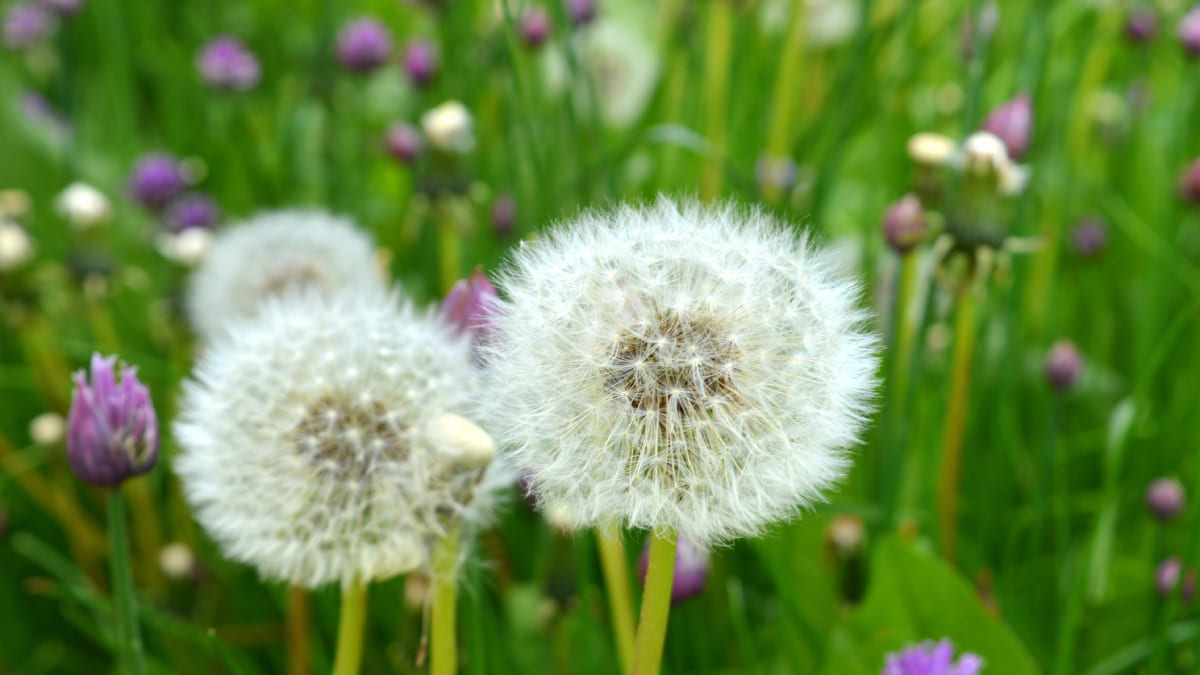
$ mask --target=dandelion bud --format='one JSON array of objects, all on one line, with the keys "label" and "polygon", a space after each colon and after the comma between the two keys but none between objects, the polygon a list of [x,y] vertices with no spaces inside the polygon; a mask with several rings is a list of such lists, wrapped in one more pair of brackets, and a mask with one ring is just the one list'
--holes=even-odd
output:
[{"label": "dandelion bud", "polygon": [[385,133],[384,143],[387,152],[393,159],[402,164],[412,164],[420,155],[424,148],[424,142],[419,131],[413,126],[405,122],[395,122],[389,126]]},{"label": "dandelion bud", "polygon": [[423,86],[429,84],[437,74],[438,68],[438,61],[436,51],[433,44],[429,41],[424,39],[415,39],[406,46],[403,55],[403,67],[410,80],[417,86]]},{"label": "dandelion bud", "polygon": [[1131,11],[1126,18],[1125,35],[1132,42],[1138,44],[1146,43],[1157,34],[1159,26],[1158,15],[1151,6],[1139,6]]},{"label": "dandelion bud", "polygon": [[[708,550],[698,547],[681,532],[678,537],[675,558],[674,576],[672,581],[671,600],[672,604],[676,604],[701,593],[705,586],[710,563],[710,554]],[[640,583],[644,584],[649,562],[649,540],[638,559],[638,571]]]},{"label": "dandelion bud", "polygon": [[457,101],[449,101],[426,112],[420,120],[426,137],[434,148],[447,153],[467,153],[474,147],[473,122],[470,113],[464,105]]},{"label": "dandelion bud", "polygon": [[89,384],[88,373],[82,370],[74,374],[75,389],[68,415],[67,454],[70,465],[79,478],[91,484],[115,487],[125,479],[146,473],[155,466],[159,450],[158,423],[148,389],[137,379],[136,368],[123,366],[119,378],[116,374],[116,356],[105,358],[96,353],[92,355]]},{"label": "dandelion bud", "polygon": [[494,232],[502,236],[507,236],[512,233],[516,219],[516,202],[512,195],[502,194],[493,201],[491,209],[491,221]]},{"label": "dandelion bud", "polygon": [[529,10],[521,17],[519,29],[521,38],[527,47],[532,48],[540,47],[549,37],[552,31],[552,23],[549,16],[543,9],[535,7]]},{"label": "dandelion bud", "polygon": [[34,251],[33,242],[25,231],[17,224],[0,217],[0,272],[17,268],[29,261],[33,256]]},{"label": "dandelion bud", "polygon": [[46,412],[35,417],[31,422],[29,428],[29,434],[32,441],[36,444],[43,446],[50,446],[58,443],[63,439],[66,427],[64,418],[60,414],[53,412]]},{"label": "dandelion bud", "polygon": [[171,203],[164,214],[164,222],[171,232],[180,232],[193,228],[211,228],[215,226],[220,218],[220,211],[214,200],[206,194],[200,193],[193,193],[183,195]]},{"label": "dandelion bud", "polygon": [[1182,512],[1186,503],[1184,486],[1176,479],[1172,478],[1161,478],[1154,481],[1148,486],[1145,497],[1148,509],[1163,523],[1172,520]]},{"label": "dandelion bud", "polygon": [[595,0],[566,0],[566,9],[572,25],[579,27],[588,24],[595,18],[597,9]]},{"label": "dandelion bud", "polygon": [[150,210],[159,211],[184,190],[187,181],[179,161],[174,157],[165,153],[153,153],[142,156],[134,165],[129,181],[129,190],[134,199]]},{"label": "dandelion bud", "polygon": [[826,532],[829,543],[836,557],[840,559],[848,559],[858,556],[862,551],[866,536],[866,531],[862,518],[852,515],[839,515],[830,521]]},{"label": "dandelion bud", "polygon": [[919,198],[914,194],[908,194],[890,206],[885,213],[882,225],[885,242],[900,254],[906,253],[921,243],[925,238],[928,230],[926,214],[923,209]]},{"label": "dandelion bud", "polygon": [[946,136],[934,133],[925,132],[916,134],[910,138],[907,144],[907,150],[910,158],[918,165],[934,167],[943,166],[951,160],[955,153],[955,144],[953,140]]},{"label": "dandelion bud", "polygon": [[1107,243],[1107,229],[1103,221],[1097,218],[1085,218],[1079,222],[1071,232],[1071,240],[1074,250],[1080,255],[1086,257],[1094,257],[1103,251]]},{"label": "dandelion bud", "polygon": [[1181,198],[1192,205],[1200,204],[1200,157],[1190,163],[1183,172],[1180,177],[1178,187]]},{"label": "dandelion bud", "polygon": [[1188,54],[1193,57],[1200,57],[1200,5],[1191,9],[1181,20],[1178,26],[1178,36],[1182,45]]},{"label": "dandelion bud", "polygon": [[196,559],[193,550],[182,542],[173,542],[164,546],[159,552],[159,564],[160,568],[168,578],[175,580],[184,580],[193,578],[196,570]]},{"label": "dandelion bud", "polygon": [[86,229],[104,223],[109,219],[111,212],[111,203],[103,193],[88,184],[76,181],[60,192],[56,199],[56,207],[59,213],[72,225],[79,229]]},{"label": "dandelion bud", "polygon": [[204,46],[197,57],[196,67],[205,84],[217,90],[236,91],[245,91],[255,88],[261,77],[261,66],[256,56],[237,38],[226,35],[216,37]]},{"label": "dandelion bud", "polygon": [[1082,356],[1076,346],[1068,340],[1061,340],[1052,346],[1047,355],[1044,364],[1044,373],[1047,380],[1052,387],[1061,392],[1069,390],[1077,380],[1083,368],[1083,361]]},{"label": "dandelion bud", "polygon": [[32,3],[17,3],[9,6],[3,17],[2,32],[4,45],[9,49],[18,50],[29,48],[49,37],[54,28],[55,23],[52,14],[40,5]]},{"label": "dandelion bud", "polygon": [[444,320],[459,332],[465,332],[471,335],[473,343],[477,348],[489,340],[493,331],[497,312],[497,293],[481,268],[477,268],[468,278],[458,281],[443,301],[442,306]]},{"label": "dandelion bud", "polygon": [[955,661],[955,648],[947,637],[936,643],[929,641],[908,647],[897,653],[887,655],[882,675],[979,675],[984,665],[983,659],[978,655],[964,651]]},{"label": "dandelion bud", "polygon": [[1019,160],[1024,157],[1029,147],[1032,131],[1032,108],[1030,96],[1026,94],[1020,94],[995,109],[986,117],[981,130],[991,133],[1003,142],[1009,158],[1013,160]]},{"label": "dandelion bud", "polygon": [[451,413],[445,413],[433,419],[428,428],[431,445],[447,459],[454,466],[467,469],[483,468],[496,457],[496,447],[494,441],[479,427],[462,416]]},{"label": "dandelion bud", "polygon": [[393,47],[391,36],[386,27],[375,19],[364,17],[349,21],[338,34],[336,50],[337,57],[342,66],[351,72],[364,73],[373,71],[386,62],[392,51]]}]

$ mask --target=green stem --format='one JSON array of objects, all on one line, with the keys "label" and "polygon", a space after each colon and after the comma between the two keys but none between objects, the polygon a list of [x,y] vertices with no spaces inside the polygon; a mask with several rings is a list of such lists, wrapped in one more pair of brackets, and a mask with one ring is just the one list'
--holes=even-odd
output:
[{"label": "green stem", "polygon": [[705,109],[707,116],[707,139],[711,144],[715,155],[705,163],[701,179],[700,192],[701,200],[712,202],[718,195],[725,153],[726,113],[728,106],[728,88],[732,34],[733,10],[731,0],[717,0],[710,4],[710,9],[705,66]]},{"label": "green stem", "polygon": [[597,530],[597,536],[611,619],[619,657],[623,673],[630,673],[633,665],[635,637],[634,614],[626,554],[618,532],[614,530],[609,531]]},{"label": "green stem", "polygon": [[310,653],[310,637],[311,633],[310,602],[308,591],[300,586],[288,586],[285,606],[286,645],[288,674],[293,675],[306,675],[311,672]]},{"label": "green stem", "polygon": [[[774,103],[771,109],[771,118],[766,147],[766,157],[772,162],[789,155],[793,125],[795,121],[793,110],[804,53],[807,9],[804,3],[794,3],[792,14],[774,86]],[[763,198],[771,203],[776,203],[784,196],[775,181],[767,181],[763,186]]]},{"label": "green stem", "polygon": [[943,557],[952,564],[956,559],[957,549],[957,527],[962,456],[962,449],[975,344],[975,320],[978,290],[974,283],[959,292],[955,330],[955,347],[948,407],[944,425],[942,457],[939,479],[939,522]]},{"label": "green stem", "polygon": [[111,575],[119,660],[123,672],[141,675],[145,672],[142,643],[137,621],[137,607],[133,583],[132,568],[127,529],[127,519],[124,499],[119,489],[114,489],[109,492],[108,507]]},{"label": "green stem", "polygon": [[354,675],[359,672],[362,656],[366,617],[367,593],[367,584],[362,581],[356,581],[343,588],[342,593],[341,611],[333,670],[332,675]]},{"label": "green stem", "polygon": [[451,529],[439,543],[434,556],[434,596],[431,611],[431,650],[430,675],[453,675],[457,674],[456,623],[456,565],[458,538],[458,527]]},{"label": "green stem", "polygon": [[660,533],[656,531],[651,534],[647,573],[644,586],[641,611],[636,640],[632,675],[656,675],[660,672],[668,620],[673,582],[677,540],[677,533],[670,531]]},{"label": "green stem", "polygon": [[459,225],[455,217],[454,205],[447,202],[449,198],[441,197],[436,208],[437,220],[439,267],[441,291],[444,294],[449,292],[460,278],[461,244],[460,230]]}]

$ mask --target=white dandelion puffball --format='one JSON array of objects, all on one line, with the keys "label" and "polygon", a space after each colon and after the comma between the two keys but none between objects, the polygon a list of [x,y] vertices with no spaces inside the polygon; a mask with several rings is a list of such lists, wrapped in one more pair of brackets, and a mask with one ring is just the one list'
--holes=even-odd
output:
[{"label": "white dandelion puffball", "polygon": [[661,199],[655,204],[586,213],[518,249],[500,280],[503,295],[494,343],[487,347],[491,407],[486,416],[514,465],[529,471],[542,507],[563,509],[577,526],[623,524],[631,527],[682,530],[704,547],[760,532],[764,527],[818,501],[848,468],[847,448],[856,442],[875,386],[876,339],[862,329],[865,313],[856,306],[858,287],[835,272],[830,259],[764,213]]},{"label": "white dandelion puffball", "polygon": [[203,338],[211,339],[219,334],[231,319],[253,315],[263,299],[296,287],[312,287],[327,293],[348,289],[364,292],[383,292],[384,284],[375,264],[372,239],[349,220],[314,210],[283,210],[262,213],[243,223],[236,224],[218,233],[191,277],[188,295],[188,312],[196,332]]},{"label": "white dandelion puffball", "polygon": [[470,361],[469,342],[448,332],[437,315],[420,313],[388,294],[344,291],[330,297],[308,290],[265,301],[256,318],[238,321],[206,351],[184,389],[174,432],[182,451],[173,463],[198,520],[229,557],[255,566],[264,577],[312,588],[330,582],[367,582],[418,569],[429,570],[432,544],[460,524],[464,532],[484,524],[494,508],[489,443],[461,413],[477,390],[477,370]]}]

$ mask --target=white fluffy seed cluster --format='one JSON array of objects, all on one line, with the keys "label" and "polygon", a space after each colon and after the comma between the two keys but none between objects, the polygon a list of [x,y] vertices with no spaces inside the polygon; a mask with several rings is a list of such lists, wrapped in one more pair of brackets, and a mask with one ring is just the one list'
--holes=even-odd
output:
[{"label": "white fluffy seed cluster", "polygon": [[207,341],[219,335],[229,321],[254,314],[263,299],[297,288],[314,288],[328,294],[343,290],[354,292],[384,292],[384,284],[374,262],[372,239],[349,220],[314,210],[284,210],[263,213],[221,231],[212,242],[201,263],[191,276],[188,298],[188,312],[197,333]]},{"label": "white fluffy seed cluster", "polygon": [[488,346],[490,420],[496,438],[511,450],[511,464],[530,471],[543,509],[565,511],[576,526],[622,524],[634,527],[682,530],[704,547],[757,533],[769,524],[823,499],[823,493],[842,477],[874,393],[877,340],[864,330],[856,285],[835,273],[827,256],[761,212],[663,199],[652,205],[586,213],[517,250],[500,281],[503,295],[496,342]]},{"label": "white fluffy seed cluster", "polygon": [[183,450],[173,463],[197,518],[230,558],[254,565],[264,577],[312,588],[330,582],[374,581],[416,569],[429,570],[433,543],[456,526],[469,530],[482,525],[494,510],[494,496],[505,481],[489,458],[487,438],[459,414],[477,392],[477,375],[470,362],[468,342],[449,334],[434,314],[419,314],[387,293],[345,292],[330,296],[308,289],[265,302],[255,318],[238,321],[205,351],[191,379],[185,383],[174,435]]}]

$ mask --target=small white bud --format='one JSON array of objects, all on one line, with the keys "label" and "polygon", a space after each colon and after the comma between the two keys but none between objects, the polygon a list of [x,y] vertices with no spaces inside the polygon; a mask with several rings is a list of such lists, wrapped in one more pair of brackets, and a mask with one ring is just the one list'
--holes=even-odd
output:
[{"label": "small white bud", "polygon": [[34,443],[44,446],[52,445],[61,441],[65,432],[65,422],[63,416],[54,412],[47,412],[34,417],[30,424],[29,433]]},{"label": "small white bud", "polygon": [[435,418],[430,424],[428,432],[434,447],[456,465],[465,468],[476,468],[485,466],[495,458],[496,446],[491,437],[479,427],[464,417],[451,413],[444,413]]},{"label": "small white bud", "polygon": [[32,241],[26,232],[17,224],[7,220],[0,219],[0,271],[13,269],[22,265],[32,258],[34,250]]},{"label": "small white bud", "polygon": [[15,217],[25,214],[31,207],[31,199],[28,193],[23,190],[17,189],[7,189],[5,190],[0,190],[0,217],[4,216]]},{"label": "small white bud", "polygon": [[963,143],[964,167],[966,172],[985,177],[994,171],[998,173],[1010,163],[1003,141],[998,137],[988,132],[976,132],[967,138]]},{"label": "small white bud", "polygon": [[944,165],[953,157],[955,150],[954,141],[948,137],[940,134],[924,132],[911,137],[907,145],[908,154],[913,161],[919,164],[938,166]]},{"label": "small white bud", "polygon": [[421,119],[421,124],[425,134],[431,145],[444,152],[459,153],[469,152],[474,146],[475,141],[472,128],[472,118],[466,107],[458,101],[449,101],[426,112]]},{"label": "small white bud", "polygon": [[195,557],[193,551],[185,544],[181,542],[172,542],[163,547],[159,553],[159,563],[162,570],[169,578],[178,580],[187,578],[193,575],[195,568]]},{"label": "small white bud", "polygon": [[108,198],[100,191],[85,183],[77,182],[71,184],[60,193],[56,199],[56,207],[59,213],[73,226],[79,229],[87,229],[106,222],[111,214],[111,204]]},{"label": "small white bud", "polygon": [[211,231],[206,228],[192,227],[177,233],[164,233],[158,238],[157,245],[163,256],[179,264],[190,267],[200,262],[208,251],[212,243],[213,236]]}]

